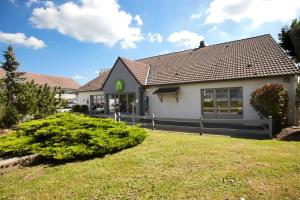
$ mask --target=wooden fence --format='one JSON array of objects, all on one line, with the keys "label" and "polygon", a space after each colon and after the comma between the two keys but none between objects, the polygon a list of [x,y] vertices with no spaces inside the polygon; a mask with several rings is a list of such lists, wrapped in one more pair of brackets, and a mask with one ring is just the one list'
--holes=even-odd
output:
[{"label": "wooden fence", "polygon": [[152,128],[152,130],[162,128],[187,128],[202,135],[204,133],[230,133],[259,134],[265,135],[271,138],[273,137],[272,132],[272,116],[264,119],[256,119],[252,120],[246,119],[213,119],[203,118],[202,116],[197,119],[175,118],[170,118],[162,117],[154,115],[148,116],[130,115],[126,115],[118,113],[113,114],[115,115],[110,115],[96,114],[92,115],[93,117],[108,118],[112,118],[116,121],[122,121],[132,125],[139,124],[144,127]]}]

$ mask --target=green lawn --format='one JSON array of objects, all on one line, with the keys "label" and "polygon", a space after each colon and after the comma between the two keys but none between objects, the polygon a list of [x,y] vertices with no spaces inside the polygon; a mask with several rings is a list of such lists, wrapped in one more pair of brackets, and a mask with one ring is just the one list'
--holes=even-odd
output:
[{"label": "green lawn", "polygon": [[102,158],[54,166],[41,165],[32,167],[20,168],[0,169],[0,196],[4,199],[237,199],[241,198],[250,199],[300,199],[300,142],[287,142],[267,140],[258,140],[240,139],[221,136],[203,136],[155,131],[150,133],[144,142],[136,147]]}]

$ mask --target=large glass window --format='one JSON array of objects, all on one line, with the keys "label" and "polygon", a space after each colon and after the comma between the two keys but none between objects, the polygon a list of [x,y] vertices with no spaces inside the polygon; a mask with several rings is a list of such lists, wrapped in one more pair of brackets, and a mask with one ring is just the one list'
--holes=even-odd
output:
[{"label": "large glass window", "polygon": [[104,96],[102,95],[92,95],[91,98],[91,110],[93,111],[97,111],[103,113],[104,113]]},{"label": "large glass window", "polygon": [[243,113],[243,89],[241,88],[219,88],[215,89],[206,89],[202,90],[202,112],[205,114],[231,114],[242,115]]},{"label": "large glass window", "polygon": [[135,114],[136,112],[136,99],[135,94],[110,94],[112,95],[108,95],[109,103],[109,112],[111,113],[118,112],[130,114],[134,112]]},{"label": "large glass window", "polygon": [[136,113],[136,99],[134,94],[128,94],[128,99],[129,109],[129,113]]},{"label": "large glass window", "polygon": [[205,89],[207,90],[203,90],[203,96],[202,94],[203,104],[203,112],[206,113],[214,113],[214,90],[212,89]]},{"label": "large glass window", "polygon": [[216,89],[216,110],[217,108],[216,112],[219,113],[227,113],[228,111],[228,89]]},{"label": "large glass window", "polygon": [[230,91],[230,113],[233,114],[243,114],[243,103],[242,88],[231,88]]},{"label": "large glass window", "polygon": [[127,98],[126,94],[120,94],[122,95],[117,95],[118,100],[118,104],[117,106],[118,108],[119,106],[118,111],[122,113],[126,113],[127,111]]},{"label": "large glass window", "polygon": [[116,112],[116,111],[115,104],[116,106],[115,99],[115,95],[108,95],[109,107],[109,112]]}]

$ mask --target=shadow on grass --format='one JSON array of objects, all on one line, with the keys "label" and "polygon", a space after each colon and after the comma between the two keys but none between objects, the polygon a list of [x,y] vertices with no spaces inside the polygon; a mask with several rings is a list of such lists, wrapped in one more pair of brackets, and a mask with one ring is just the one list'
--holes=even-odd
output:
[{"label": "shadow on grass", "polygon": [[[66,164],[71,163],[81,162],[91,160],[97,158],[103,159],[105,156],[109,155],[113,155],[127,149],[133,148],[134,147],[138,145],[134,145],[120,150],[117,150],[113,152],[105,154],[93,155],[87,156],[83,156],[75,158],[62,160],[58,160],[50,158],[47,158],[42,156],[38,156],[25,162],[21,161],[27,156],[19,157],[19,163],[18,161],[12,164],[5,167],[0,167],[0,169],[2,168],[6,168],[15,166],[19,165],[23,167],[31,167],[41,165],[46,165],[49,167],[53,167]],[[7,157],[3,159],[13,159],[17,157],[15,157]]]},{"label": "shadow on grass", "polygon": [[[220,132],[211,132],[213,133],[207,132],[203,133],[203,135],[209,135],[220,136],[224,136],[228,137],[245,139],[260,140],[266,140],[270,139],[267,135],[259,134],[254,134],[236,133],[222,133],[221,129]],[[161,127],[154,130],[160,130],[168,132],[177,132],[185,134],[185,133],[190,134],[198,135],[201,136],[201,135],[199,131],[200,130],[190,129],[186,127],[178,128],[174,128],[170,127],[164,128]],[[242,130],[241,131],[242,133]]]}]

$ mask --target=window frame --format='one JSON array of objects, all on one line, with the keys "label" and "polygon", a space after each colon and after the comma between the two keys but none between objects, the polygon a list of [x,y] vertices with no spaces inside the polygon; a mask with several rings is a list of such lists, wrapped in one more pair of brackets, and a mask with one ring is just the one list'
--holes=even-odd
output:
[{"label": "window frame", "polygon": [[[204,88],[200,90],[201,102],[201,115],[207,118],[235,118],[240,119],[238,118],[243,118],[244,114],[244,99],[243,94],[244,88],[242,87],[221,87],[219,88]],[[242,95],[241,94],[242,106],[242,114],[231,113],[231,92],[230,94],[231,89],[241,89]],[[217,112],[217,106],[216,91],[219,89],[226,89],[227,91],[227,112],[221,113]],[[204,91],[206,90],[213,90],[213,108],[214,112],[204,112]]]}]

